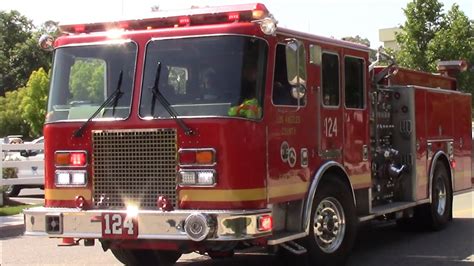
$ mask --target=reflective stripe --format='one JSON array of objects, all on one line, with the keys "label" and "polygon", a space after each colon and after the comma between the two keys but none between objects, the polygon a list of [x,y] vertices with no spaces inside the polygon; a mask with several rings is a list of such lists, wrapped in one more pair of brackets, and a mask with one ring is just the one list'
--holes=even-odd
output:
[{"label": "reflective stripe", "polygon": [[188,202],[190,201],[209,202],[228,202],[245,201],[249,201],[266,200],[266,192],[265,188],[257,188],[255,189],[238,189],[234,190],[202,189],[195,189],[191,190],[187,189],[182,189],[179,193],[179,200]]},{"label": "reflective stripe", "polygon": [[294,184],[289,184],[274,186],[270,186],[268,189],[269,198],[276,198],[289,196],[294,195],[304,194],[306,193],[308,189],[309,183],[300,183],[302,182]]},{"label": "reflective stripe", "polygon": [[87,200],[91,200],[92,198],[90,189],[79,189],[73,188],[75,189],[67,188],[62,188],[60,189],[45,189],[45,199],[48,200],[75,200],[76,196],[82,196]]}]

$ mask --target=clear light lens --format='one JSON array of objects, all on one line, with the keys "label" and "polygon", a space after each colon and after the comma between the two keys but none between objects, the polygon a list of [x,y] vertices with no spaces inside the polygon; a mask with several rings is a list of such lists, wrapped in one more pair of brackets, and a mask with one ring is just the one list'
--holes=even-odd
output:
[{"label": "clear light lens", "polygon": [[274,35],[276,31],[276,21],[272,18],[266,18],[261,21],[261,25],[260,26],[263,33],[267,35]]},{"label": "clear light lens", "polygon": [[181,172],[181,183],[187,185],[192,185],[196,183],[196,173],[194,172]]},{"label": "clear light lens", "polygon": [[85,172],[74,172],[76,173],[72,173],[72,184],[79,185],[84,185],[86,182],[86,176]]},{"label": "clear light lens", "polygon": [[201,185],[211,185],[215,184],[215,173],[213,172],[199,172],[198,175],[198,184]]},{"label": "clear light lens", "polygon": [[69,173],[61,172],[56,174],[56,184],[61,185],[69,185],[70,183],[70,175]]}]

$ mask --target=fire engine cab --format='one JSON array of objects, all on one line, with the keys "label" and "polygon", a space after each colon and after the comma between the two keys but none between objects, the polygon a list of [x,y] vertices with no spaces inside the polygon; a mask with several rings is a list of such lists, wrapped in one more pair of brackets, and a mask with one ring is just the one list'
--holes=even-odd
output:
[{"label": "fire engine cab", "polygon": [[[383,67],[369,61],[370,50],[365,46],[276,27],[278,23],[262,3],[156,12],[152,18],[60,26],[62,35],[55,40],[44,35],[39,42],[42,47],[54,51],[54,61],[45,129],[45,206],[25,210],[26,235],[60,238],[71,245],[83,240],[86,247],[99,240],[104,250],[110,250],[122,263],[132,265],[167,265],[175,263],[182,254],[197,251],[214,257],[231,256],[236,249],[251,246],[267,246],[285,256],[304,253],[311,262],[320,265],[332,265],[344,262],[354,242],[358,223],[379,217],[396,219],[401,224],[417,223],[436,230],[444,227],[452,217],[453,194],[471,189],[471,95],[459,91],[455,79],[447,75],[423,73],[400,68],[393,64]],[[440,64],[441,70],[448,74],[463,65],[456,61]]]}]

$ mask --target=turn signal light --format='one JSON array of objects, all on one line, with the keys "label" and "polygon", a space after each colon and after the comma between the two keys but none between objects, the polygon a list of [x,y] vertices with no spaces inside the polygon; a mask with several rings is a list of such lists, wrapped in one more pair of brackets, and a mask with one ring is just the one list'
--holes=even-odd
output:
[{"label": "turn signal light", "polygon": [[215,150],[210,148],[207,148],[203,149],[181,149],[179,152],[179,162],[181,166],[197,166],[201,165],[210,166],[214,165],[216,162]]}]

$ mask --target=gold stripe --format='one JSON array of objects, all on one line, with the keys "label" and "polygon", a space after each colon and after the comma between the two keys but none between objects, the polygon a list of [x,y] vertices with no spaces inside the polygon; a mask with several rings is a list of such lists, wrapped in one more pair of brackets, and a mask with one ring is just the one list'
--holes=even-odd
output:
[{"label": "gold stripe", "polygon": [[188,190],[184,189],[179,192],[179,197],[181,201],[196,201],[219,202],[249,201],[266,200],[266,195],[265,188],[258,188],[254,189],[248,189],[226,190],[200,189],[192,190]]},{"label": "gold stripe", "polygon": [[365,173],[367,174],[362,174],[350,175],[350,180],[353,186],[362,185],[366,185],[371,183],[371,177],[370,173]]},{"label": "gold stripe", "polygon": [[89,189],[78,189],[62,188],[60,189],[45,189],[45,199],[48,200],[75,200],[76,195],[77,196],[83,196],[86,200],[90,200],[92,199],[91,192]]},{"label": "gold stripe", "polygon": [[269,186],[268,189],[269,198],[275,198],[288,196],[292,195],[303,194],[307,192],[308,187],[308,183],[303,183],[299,182],[299,183],[274,186]]}]

